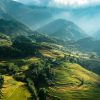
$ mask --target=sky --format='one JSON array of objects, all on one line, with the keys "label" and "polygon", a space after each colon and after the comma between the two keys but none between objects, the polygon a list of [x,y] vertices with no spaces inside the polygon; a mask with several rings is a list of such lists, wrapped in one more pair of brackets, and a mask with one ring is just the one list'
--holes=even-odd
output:
[{"label": "sky", "polygon": [[33,5],[31,4],[37,5],[41,5],[52,6],[56,7],[54,6],[59,7],[65,7],[69,6],[74,7],[87,6],[94,5],[98,5],[99,4],[100,6],[100,0],[13,0],[16,1],[26,4],[30,4]]},{"label": "sky", "polygon": [[[78,8],[74,10],[76,11],[77,10],[81,11],[79,10],[81,10],[80,7],[84,7],[85,9],[85,7],[87,8],[80,13],[79,11],[77,15],[76,12],[73,16],[73,12],[70,12],[70,10],[66,12],[67,11],[60,13],[58,16],[57,14],[57,18],[63,18],[67,20],[70,20],[78,25],[89,34],[91,35],[92,34],[99,30],[100,30],[100,14],[98,10],[95,10],[98,9],[98,7],[96,8],[96,5],[100,5],[100,0],[13,0],[16,1],[26,4],[33,5],[38,5],[43,6],[43,5],[47,6],[58,7],[67,7]],[[91,8],[90,6],[93,6],[92,12],[90,8],[89,10],[88,7]],[[100,9],[100,6],[99,8]]]}]

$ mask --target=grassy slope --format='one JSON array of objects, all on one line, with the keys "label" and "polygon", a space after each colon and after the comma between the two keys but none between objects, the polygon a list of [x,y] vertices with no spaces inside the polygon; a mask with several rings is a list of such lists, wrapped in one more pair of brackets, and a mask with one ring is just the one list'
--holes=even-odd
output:
[{"label": "grassy slope", "polygon": [[41,54],[45,57],[50,58],[63,58],[64,57],[64,53],[60,51],[56,50],[51,50],[53,51],[49,50],[40,50]]},{"label": "grassy slope", "polygon": [[11,46],[12,43],[10,37],[1,33],[0,34],[0,46]]},{"label": "grassy slope", "polygon": [[[51,86],[47,88],[49,93],[49,95],[57,96],[61,100],[99,100],[100,96],[100,89],[99,91],[100,87],[98,85],[98,87],[96,86],[100,83],[99,82],[100,77],[97,75],[89,71],[88,71],[79,65],[78,64],[63,62],[63,63],[56,65],[53,67],[52,68],[53,72],[54,70],[55,75],[53,83],[55,83],[55,86]],[[33,63],[33,62],[37,62],[41,60],[40,59],[35,57],[31,57],[31,58],[20,59],[10,60],[6,62],[9,63],[13,63],[19,66],[23,72],[29,68],[29,65]],[[60,58],[58,57],[62,58],[63,57],[63,53],[62,52],[54,51],[47,51],[45,50],[40,52],[46,57],[55,58]],[[23,98],[24,93],[23,95],[19,96],[18,95],[18,99],[14,98],[17,96],[12,96],[11,98],[3,99],[4,100],[19,100],[17,99],[22,100],[27,100]],[[19,94],[20,94],[19,91],[22,93],[23,89],[19,90],[16,90],[16,93]],[[50,98],[48,99],[46,100],[53,100]],[[83,80],[83,84],[82,82]],[[2,62],[3,64],[3,61]]]},{"label": "grassy slope", "polygon": [[[31,93],[30,93],[25,85],[25,83],[16,81],[13,77],[12,79],[12,76],[8,76],[4,75],[4,84],[2,89],[3,95],[2,100],[26,100],[31,97]],[[34,62],[39,62],[40,61],[39,58],[33,57],[28,57],[30,58],[20,59],[12,59],[14,60],[10,59],[5,61],[5,60],[0,61],[0,66],[4,66],[8,65],[6,66],[18,65],[19,67],[19,69],[24,76],[24,71],[25,71],[29,68],[30,64],[32,64]]]},{"label": "grassy slope", "polygon": [[2,60],[0,61],[0,65],[10,65],[8,66],[13,65],[18,65],[18,66],[20,70],[20,71],[24,71],[28,69],[31,64],[35,62],[39,62],[40,61],[39,58],[35,57],[30,57],[28,58],[20,59],[16,59]]},{"label": "grassy slope", "polygon": [[64,62],[62,65],[54,67],[53,69],[55,73],[55,86],[52,86],[48,88],[49,94],[55,96],[56,96],[61,100],[100,100],[100,89],[99,91],[100,87],[98,86],[96,86],[100,84],[99,80],[100,78],[99,76],[89,71],[88,71],[80,66],[81,65],[69,63]]},{"label": "grassy slope", "polygon": [[19,82],[15,80],[10,76],[4,76],[4,84],[2,89],[3,95],[3,96],[2,100],[27,100],[30,96],[31,98],[31,95],[25,85],[25,83]]}]

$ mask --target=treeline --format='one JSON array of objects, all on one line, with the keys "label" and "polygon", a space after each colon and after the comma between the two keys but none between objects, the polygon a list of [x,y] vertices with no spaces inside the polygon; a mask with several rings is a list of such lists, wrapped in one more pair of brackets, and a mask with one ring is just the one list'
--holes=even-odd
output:
[{"label": "treeline", "polygon": [[13,40],[12,46],[0,46],[0,58],[20,58],[30,56],[34,56],[32,55],[38,56],[40,54],[38,50],[40,50],[38,49],[42,47],[40,44],[34,43],[27,38],[28,37],[21,36],[19,37],[17,37],[17,38]]},{"label": "treeline", "polygon": [[49,36],[45,34],[41,33],[35,31],[33,35],[28,36],[30,39],[36,42],[40,42],[38,43],[44,42],[49,43],[60,44],[64,44],[64,41],[54,37]]},{"label": "treeline", "polygon": [[27,83],[30,91],[31,91],[33,96],[35,99],[36,100],[38,100],[39,97],[39,100],[46,100],[47,95],[48,93],[46,89],[46,87],[51,85],[52,83],[53,85],[54,79],[54,75],[55,75],[53,70],[52,70],[50,62],[44,60],[40,60],[42,61],[36,63],[32,63],[29,67],[29,68],[26,72]]},{"label": "treeline", "polygon": [[39,100],[38,93],[37,95],[37,90],[35,86],[33,81],[29,78],[27,78],[26,81],[29,89],[32,94],[32,96],[33,100]]},{"label": "treeline", "polygon": [[91,71],[95,73],[100,75],[100,68],[97,66],[100,66],[100,61],[97,59],[92,59],[94,58],[90,59],[92,58],[87,59],[78,57],[72,56],[69,54],[70,55],[66,55],[62,58],[57,61],[56,59],[56,65],[57,63],[58,62],[65,61],[73,63],[76,63]]}]

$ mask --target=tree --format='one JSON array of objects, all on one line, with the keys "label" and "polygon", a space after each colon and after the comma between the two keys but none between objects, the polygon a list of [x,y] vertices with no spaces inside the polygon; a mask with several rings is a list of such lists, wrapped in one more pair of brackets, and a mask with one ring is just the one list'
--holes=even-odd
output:
[{"label": "tree", "polygon": [[39,91],[39,99],[42,100],[46,100],[46,96],[47,90],[45,88],[41,88]]}]

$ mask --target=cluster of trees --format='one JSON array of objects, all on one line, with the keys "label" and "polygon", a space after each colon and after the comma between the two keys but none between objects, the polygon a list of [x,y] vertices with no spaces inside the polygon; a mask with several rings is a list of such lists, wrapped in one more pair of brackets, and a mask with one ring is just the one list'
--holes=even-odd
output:
[{"label": "cluster of trees", "polygon": [[63,41],[53,37],[49,36],[48,35],[37,32],[34,32],[34,34],[29,36],[30,39],[36,41],[34,42],[39,42],[39,43],[43,42],[50,43],[60,44],[64,44],[64,42]]},{"label": "cluster of trees", "polygon": [[12,47],[6,46],[0,46],[0,58],[14,58],[15,56],[15,58],[20,56],[21,53],[20,50],[17,49]]},{"label": "cluster of trees", "polygon": [[28,87],[30,91],[32,94],[32,98],[30,99],[37,100],[46,100],[47,92],[48,91],[44,88],[40,88],[37,90],[32,79],[28,78],[27,77],[27,81],[26,79]]},{"label": "cluster of trees", "polygon": [[54,72],[51,67],[50,62],[47,62],[43,60],[42,60],[39,62],[31,64],[29,68],[26,72],[26,74],[27,80],[26,80],[28,84],[29,89],[32,93],[34,98],[36,99],[34,100],[38,100],[37,98],[39,97],[39,100],[47,100],[46,99],[46,95],[47,91],[46,91],[45,87],[48,86],[52,85],[54,80],[54,74],[55,76]]},{"label": "cluster of trees", "polygon": [[1,99],[3,95],[1,90],[2,88],[3,82],[4,84],[4,80],[1,74],[0,77],[0,99]]},{"label": "cluster of trees", "polygon": [[[15,79],[19,81],[23,81],[26,82],[29,89],[32,94],[32,99],[35,100],[46,100],[46,91],[44,87],[49,85],[52,84],[53,79],[53,75],[54,75],[50,65],[48,64],[50,63],[47,63],[41,60],[40,62],[31,64],[29,67],[29,69],[27,71],[21,72],[20,67],[19,67],[13,63],[7,63],[1,66],[0,64],[0,70],[2,73],[3,74],[7,74],[5,73],[12,75]],[[2,86],[1,82],[2,83],[1,79],[3,78],[0,77],[1,86]]]},{"label": "cluster of trees", "polygon": [[0,34],[0,46],[8,46],[12,44],[10,37],[1,33]]},{"label": "cluster of trees", "polygon": [[32,94],[32,98],[35,98],[32,100],[39,100],[36,87],[35,86],[33,81],[29,78],[27,78],[26,81],[29,89]]},{"label": "cluster of trees", "polygon": [[25,57],[25,56],[29,56],[36,55],[38,51],[37,50],[37,45],[35,44],[30,43],[26,42],[14,41],[13,46],[15,48],[20,51],[20,55],[16,55],[18,56]]},{"label": "cluster of trees", "polygon": [[67,61],[73,63],[77,63],[79,59],[80,58],[78,58],[74,56],[71,56],[70,54],[68,55],[64,55],[64,58],[62,58],[62,61]]},{"label": "cluster of trees", "polygon": [[100,66],[100,61],[97,59],[98,60],[94,59],[86,59],[82,58],[84,59],[80,58],[77,63],[89,70],[95,73],[100,75],[100,67],[97,66]]},{"label": "cluster of trees", "polygon": [[13,63],[6,63],[2,65],[0,65],[0,73],[5,74],[11,74],[12,75],[18,72],[19,72],[19,67]]},{"label": "cluster of trees", "polygon": [[26,74],[27,74],[27,77],[29,77],[33,80],[34,80],[35,85],[38,87],[40,84],[45,82],[44,76],[42,75],[44,66],[45,65],[40,62],[36,63],[34,63],[30,65],[29,69]]},{"label": "cluster of trees", "polygon": [[20,36],[15,39],[14,40],[12,44],[12,46],[0,46],[0,58],[17,58],[31,56],[35,55],[39,55],[40,54],[38,50],[40,47],[41,49],[41,45],[40,45],[36,43],[32,43],[32,41],[28,38],[24,36]]},{"label": "cluster of trees", "polygon": [[47,86],[53,83],[54,78],[55,74],[51,67],[51,64],[45,61],[41,61],[41,62],[31,64],[28,71],[27,70],[27,75],[29,78],[30,76],[33,81],[34,79],[34,82],[36,86],[36,87],[40,87],[42,85]]},{"label": "cluster of trees", "polygon": [[[67,61],[68,62],[75,63],[79,64],[89,70],[94,72],[98,74],[100,74],[100,68],[97,66],[100,66],[100,61],[99,60],[94,58],[94,55],[92,55],[91,54],[90,59],[87,59],[78,57],[72,56],[69,54],[70,55],[65,55],[63,58],[57,59],[53,62],[57,65],[57,63],[60,64],[62,61]],[[59,63],[59,62],[60,62],[60,63]]]}]

